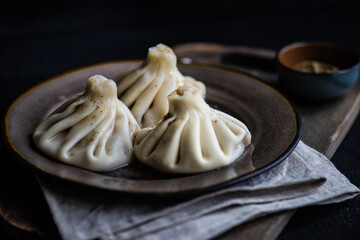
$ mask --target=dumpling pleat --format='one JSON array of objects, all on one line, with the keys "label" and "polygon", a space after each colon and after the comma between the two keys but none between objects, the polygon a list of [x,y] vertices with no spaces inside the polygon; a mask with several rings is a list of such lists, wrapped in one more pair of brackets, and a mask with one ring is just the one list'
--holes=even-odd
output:
[{"label": "dumpling pleat", "polygon": [[118,81],[117,88],[117,95],[120,95],[132,85],[133,85],[136,80],[148,69],[145,68],[139,68],[134,71],[128,72],[126,72],[127,76],[119,82]]},{"label": "dumpling pleat", "polygon": [[115,105],[111,107],[111,108],[105,115],[103,119],[89,135],[90,139],[90,143],[87,148],[87,152],[89,159],[97,158],[97,157],[101,156],[108,155],[105,148],[109,137],[110,137],[113,132],[115,115],[116,115],[116,107]]},{"label": "dumpling pleat", "polygon": [[188,168],[197,167],[198,164],[204,164],[205,162],[202,156],[202,151],[200,141],[201,141],[200,132],[200,120],[198,114],[194,111],[189,113],[190,116],[183,130],[181,139],[180,148],[180,154],[181,160],[179,164],[183,167]]},{"label": "dumpling pleat", "polygon": [[85,118],[80,121],[75,124],[77,125],[69,125],[71,126],[70,130],[67,134],[62,148],[60,152],[64,156],[68,155],[69,152],[71,148],[72,148],[82,139],[95,129],[98,125],[104,118],[109,110],[110,110],[108,106],[105,110],[101,110],[105,112],[101,114],[99,114],[99,110],[94,111]]},{"label": "dumpling pleat", "polygon": [[[119,149],[123,149],[123,155],[133,155],[133,139],[131,138],[124,138],[120,136],[132,135],[135,133],[136,129],[132,127],[131,126],[131,122],[136,122],[129,110],[129,115],[117,115],[114,121],[113,132],[113,133],[110,138],[107,142],[106,144],[107,154],[111,154],[115,152],[119,152]],[[126,110],[128,111],[126,106],[122,106],[118,106],[118,108],[122,108],[124,109],[119,111],[123,111]]]},{"label": "dumpling pleat", "polygon": [[[62,106],[56,110],[58,112],[48,117],[48,119],[40,124],[37,128],[43,130],[39,132],[43,133],[42,132],[47,130],[56,123],[63,119],[68,117],[75,112],[75,111],[78,106],[79,105],[85,102],[80,100],[75,102],[67,104],[67,108],[63,108]],[[61,111],[58,110],[61,108]]]},{"label": "dumpling pleat", "polygon": [[217,110],[213,110],[216,111],[214,112],[220,115],[218,116],[225,120],[229,122],[229,128],[233,131],[235,135],[241,134],[241,130],[240,132],[239,129],[247,129],[246,125],[242,122],[231,116],[225,113],[221,112]]},{"label": "dumpling pleat", "polygon": [[46,129],[50,128],[49,127],[62,119],[63,119],[71,115],[77,109],[79,105],[83,104],[85,101],[85,99],[78,99],[78,95],[77,97],[74,97],[67,101],[55,110],[52,114],[52,115],[48,117],[47,121],[46,121],[41,124],[45,124],[47,125]]},{"label": "dumpling pleat", "polygon": [[154,159],[164,158],[163,164],[171,167],[176,167],[180,162],[181,157],[180,156],[180,151],[181,139],[183,130],[187,123],[189,118],[189,114],[186,114],[181,121],[174,121],[169,124],[167,129],[160,139],[156,147],[151,155],[151,158]]},{"label": "dumpling pleat", "polygon": [[146,126],[156,124],[159,120],[160,122],[161,118],[167,114],[169,109],[169,104],[167,98],[168,94],[173,90],[175,84],[173,83],[174,79],[166,77],[165,77],[164,81],[154,99],[151,106],[145,113],[145,114],[143,118],[143,123],[142,125]]},{"label": "dumpling pleat", "polygon": [[134,103],[139,95],[148,87],[156,76],[155,72],[151,71],[146,71],[141,75],[139,79],[136,79],[135,83],[134,83],[124,95],[120,97],[120,100],[126,104],[129,107],[134,104]]},{"label": "dumpling pleat", "polygon": [[137,154],[140,154],[143,158],[148,159],[151,154],[155,149],[157,144],[168,127],[168,126],[174,119],[174,117],[166,120],[162,122],[161,123],[157,128],[152,130],[153,131],[147,131],[148,134],[141,141],[136,144],[138,147],[142,149],[143,150]]},{"label": "dumpling pleat", "polygon": [[201,129],[201,145],[203,158],[208,162],[218,161],[222,161],[226,157],[223,152],[223,150],[220,144],[215,131],[213,125],[217,124],[217,120],[213,121],[207,116],[205,115],[201,117],[202,119],[200,127]]},{"label": "dumpling pleat", "polygon": [[250,132],[247,127],[243,122],[239,121],[233,117],[227,114],[223,113],[222,113],[220,118],[226,121],[229,128],[233,133],[235,135],[239,138],[244,140],[245,144],[246,144],[250,143],[251,139],[251,135]]},{"label": "dumpling pleat", "polygon": [[162,74],[158,74],[154,79],[148,86],[141,94],[137,99],[134,105],[131,110],[135,118],[138,122],[141,122],[145,112],[148,110],[152,103],[153,102],[148,100],[150,99],[154,99],[156,95],[160,90],[164,81],[164,75]]},{"label": "dumpling pleat", "polygon": [[225,155],[230,156],[234,153],[234,147],[238,144],[226,144],[229,142],[236,143],[240,143],[241,139],[240,139],[232,132],[228,126],[229,122],[230,121],[222,121],[220,117],[215,125],[214,123],[214,129],[218,140]]},{"label": "dumpling pleat", "polygon": [[[85,107],[83,105],[77,106],[78,105],[72,106],[72,104],[69,108],[69,110],[65,110],[65,112],[56,114],[52,116],[49,117],[47,121],[45,121],[46,125],[51,126],[44,133],[41,137],[41,141],[45,141],[45,139],[50,139],[54,138],[57,134],[74,125],[80,121],[88,116],[94,110],[95,106]],[[76,111],[77,114],[72,114]],[[40,124],[40,128],[42,127]]]}]

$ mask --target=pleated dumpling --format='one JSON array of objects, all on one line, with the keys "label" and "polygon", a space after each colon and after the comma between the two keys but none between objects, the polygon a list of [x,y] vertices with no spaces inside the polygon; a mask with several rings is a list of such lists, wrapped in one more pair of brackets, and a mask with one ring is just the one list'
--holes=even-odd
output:
[{"label": "pleated dumpling", "polygon": [[102,171],[109,170],[124,164],[129,163],[133,156],[133,145],[134,135],[138,131],[139,127],[127,106],[117,99],[117,90],[115,82],[100,75],[96,75],[89,78],[86,90],[83,94],[70,99],[38,126],[35,130],[33,136],[34,142],[41,151],[60,161],[86,169],[96,171]]},{"label": "pleated dumpling", "polygon": [[179,88],[168,96],[170,106],[169,113],[158,125],[144,128],[139,131],[135,140],[134,152],[137,159],[146,164],[161,171],[175,173],[196,173],[210,170],[224,166],[229,164],[236,160],[243,152],[245,148],[251,142],[251,135],[245,124],[231,116],[225,113],[211,108],[203,99],[198,89],[191,87],[184,86]]},{"label": "pleated dumpling", "polygon": [[157,46],[149,48],[148,55],[146,61],[139,67],[123,74],[116,79],[119,99],[125,103],[128,106],[141,127],[144,127],[155,124],[165,116],[168,112],[169,106],[167,100],[169,94],[180,86],[193,86],[199,89],[203,97],[205,97],[205,86],[202,82],[198,81],[191,77],[182,75],[177,67],[177,58],[171,48],[163,44],[158,44]]}]

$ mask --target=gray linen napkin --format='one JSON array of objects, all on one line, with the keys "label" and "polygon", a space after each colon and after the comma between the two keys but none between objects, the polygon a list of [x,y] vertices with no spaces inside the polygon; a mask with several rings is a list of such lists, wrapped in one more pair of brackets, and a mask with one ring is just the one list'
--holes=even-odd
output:
[{"label": "gray linen napkin", "polygon": [[210,239],[238,225],[261,216],[281,211],[317,204],[323,204],[334,203],[346,200],[359,194],[360,190],[348,181],[325,156],[300,141],[293,153],[279,165],[260,175],[226,189],[210,193],[188,200],[164,199],[148,199],[144,197],[137,198],[126,196],[106,193],[93,189],[89,189],[40,178],[38,179],[42,188],[56,224],[63,239],[139,239],[163,240],[180,239]]}]

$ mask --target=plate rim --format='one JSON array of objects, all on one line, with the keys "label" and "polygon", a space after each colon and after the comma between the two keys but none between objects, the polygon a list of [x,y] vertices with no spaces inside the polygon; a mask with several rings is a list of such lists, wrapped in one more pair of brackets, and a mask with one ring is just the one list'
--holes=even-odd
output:
[{"label": "plate rim", "polygon": [[192,196],[198,194],[215,191],[220,189],[228,187],[256,176],[271,169],[286,159],[293,151],[295,149],[301,138],[302,130],[302,123],[301,116],[293,102],[279,91],[259,78],[235,69],[229,67],[195,62],[189,63],[184,63],[178,62],[178,65],[186,66],[187,65],[198,67],[214,69],[216,70],[230,72],[234,74],[241,75],[256,81],[275,92],[278,95],[290,106],[295,118],[296,131],[289,145],[272,161],[268,164],[251,172],[227,181],[218,183],[210,186],[188,190],[161,193],[155,192],[126,191],[113,188],[106,188],[100,184],[95,185],[84,181],[80,181],[53,174],[45,169],[39,166],[26,157],[16,148],[11,140],[8,124],[8,120],[13,108],[28,94],[38,88],[63,76],[76,72],[104,65],[117,64],[139,64],[143,62],[143,59],[126,59],[124,60],[106,61],[87,65],[74,68],[55,75],[36,84],[26,90],[15,98],[6,110],[2,123],[2,140],[18,161],[22,164],[43,175],[88,187],[114,192],[120,192],[125,194],[136,195],[167,196]]}]

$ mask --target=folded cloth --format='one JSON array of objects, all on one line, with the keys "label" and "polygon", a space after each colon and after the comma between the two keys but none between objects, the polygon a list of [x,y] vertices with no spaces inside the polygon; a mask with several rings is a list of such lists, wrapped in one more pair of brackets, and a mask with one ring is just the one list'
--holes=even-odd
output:
[{"label": "folded cloth", "polygon": [[38,178],[56,224],[63,239],[162,239],[211,239],[238,225],[261,216],[285,210],[289,210],[311,205],[334,203],[346,200],[359,194],[360,190],[348,181],[325,156],[300,141],[297,147],[286,160],[270,170],[231,187],[190,199],[152,199],[144,197],[131,197],[72,185],[42,178]]}]

